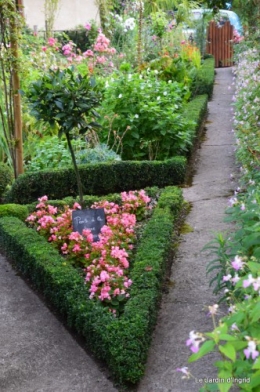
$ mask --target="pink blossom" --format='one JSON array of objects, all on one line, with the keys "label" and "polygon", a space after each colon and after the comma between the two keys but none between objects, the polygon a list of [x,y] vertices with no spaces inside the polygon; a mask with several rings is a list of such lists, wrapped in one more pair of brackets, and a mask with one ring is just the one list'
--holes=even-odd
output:
[{"label": "pink blossom", "polygon": [[83,52],[83,56],[86,57],[93,57],[94,56],[94,52],[92,50],[88,49],[87,51]]},{"label": "pink blossom", "polygon": [[82,239],[82,235],[81,237],[80,233],[76,232],[73,232],[68,236],[69,240],[73,240],[78,241]]},{"label": "pink blossom", "polygon": [[48,197],[45,195],[39,198],[38,199],[39,202],[44,202],[48,200]]},{"label": "pink blossom", "polygon": [[49,46],[54,46],[56,44],[57,40],[55,38],[51,37],[49,39],[48,37],[48,42]]},{"label": "pink blossom", "polygon": [[115,296],[120,294],[120,290],[121,289],[117,288],[113,291],[113,295]]},{"label": "pink blossom", "polygon": [[87,23],[84,27],[86,28],[86,30],[90,31],[91,29],[91,24]]},{"label": "pink blossom", "polygon": [[248,279],[245,279],[243,282],[243,287],[246,288],[253,284],[255,281],[255,280],[252,276],[252,274],[249,274],[248,277]]},{"label": "pink blossom", "polygon": [[183,367],[181,368],[177,368],[176,371],[180,372],[187,376],[191,375],[190,374],[188,368],[189,367]]},{"label": "pink blossom", "polygon": [[50,205],[49,204],[47,208],[48,212],[49,213],[53,215],[57,214],[57,207],[54,207]]},{"label": "pink blossom", "polygon": [[106,271],[102,271],[100,274],[100,278],[102,282],[104,282],[108,280],[109,280],[109,275]]},{"label": "pink blossom", "polygon": [[195,353],[199,351],[199,347],[200,343],[202,343],[205,339],[200,333],[196,333],[193,331],[192,330],[189,334],[189,338],[186,342],[186,344],[188,347],[189,345],[192,352]]},{"label": "pink blossom", "polygon": [[229,274],[225,276],[222,277],[224,278],[222,278],[224,282],[230,281],[232,277],[232,276],[233,275]]},{"label": "pink blossom", "polygon": [[248,342],[248,346],[245,350],[244,348],[244,353],[247,359],[251,359],[250,358],[251,355],[252,359],[257,359],[255,358],[259,356],[259,351],[256,350],[256,345],[255,341],[251,340]]},{"label": "pink blossom", "polygon": [[81,251],[81,248],[79,244],[75,244],[72,250],[72,251],[76,253]]},{"label": "pink blossom", "polygon": [[42,51],[46,52],[47,48],[46,46],[42,46]]},{"label": "pink blossom", "polygon": [[97,64],[103,64],[107,61],[106,57],[102,56],[97,56],[96,60]]},{"label": "pink blossom", "polygon": [[235,256],[235,258],[231,263],[232,267],[237,271],[243,268],[243,267],[245,263],[243,262],[241,257],[237,256]]}]

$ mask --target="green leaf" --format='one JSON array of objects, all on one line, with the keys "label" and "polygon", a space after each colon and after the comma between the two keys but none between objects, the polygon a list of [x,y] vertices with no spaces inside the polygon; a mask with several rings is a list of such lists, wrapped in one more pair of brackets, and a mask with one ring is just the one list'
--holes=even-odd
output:
[{"label": "green leaf", "polygon": [[[251,388],[255,388],[260,385],[260,370],[259,370],[253,374],[250,379],[250,386]],[[260,388],[256,389],[256,391],[260,390],[258,389]]]},{"label": "green leaf", "polygon": [[231,335],[223,333],[224,334],[220,334],[219,336],[219,340],[234,341],[238,340],[237,339],[237,338]]},{"label": "green leaf", "polygon": [[218,374],[218,378],[222,380],[220,381],[224,381],[218,383],[219,391],[222,392],[228,392],[232,386],[233,385],[232,376],[232,372],[227,371],[225,370],[221,370]]},{"label": "green leaf", "polygon": [[224,345],[225,346],[219,346],[219,348],[220,352],[226,356],[226,357],[230,359],[234,362],[236,359],[236,351],[232,344],[231,345],[229,342]]},{"label": "green leaf", "polygon": [[260,369],[260,357],[258,357],[255,362],[252,366],[252,369]]},{"label": "green leaf", "polygon": [[252,273],[259,273],[260,271],[260,264],[255,262],[249,261],[247,264],[249,268]]},{"label": "green leaf", "polygon": [[254,307],[250,313],[251,319],[251,323],[253,323],[259,320],[260,318],[260,302],[258,302]]},{"label": "green leaf", "polygon": [[188,360],[189,363],[193,362],[204,356],[213,350],[215,346],[215,342],[211,340],[209,341],[204,342],[197,353],[192,354]]}]

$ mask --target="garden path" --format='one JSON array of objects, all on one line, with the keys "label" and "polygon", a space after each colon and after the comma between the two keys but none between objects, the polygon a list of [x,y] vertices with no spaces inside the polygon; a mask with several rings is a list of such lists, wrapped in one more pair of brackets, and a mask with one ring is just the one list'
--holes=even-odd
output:
[{"label": "garden path", "polygon": [[[232,132],[232,97],[234,93],[232,68],[218,68],[216,72],[216,76],[212,100],[208,103],[208,113],[205,138],[196,154],[195,169],[192,186],[183,189],[185,200],[191,203],[192,208],[185,222],[191,227],[192,231],[186,234],[181,235],[179,248],[173,265],[170,279],[169,292],[163,296],[160,312],[150,351],[145,375],[137,389],[138,392],[198,392],[200,385],[197,380],[206,377],[216,377],[216,370],[213,365],[213,357],[207,357],[188,365],[187,360],[192,351],[185,344],[191,330],[203,332],[211,330],[212,324],[211,317],[207,317],[208,306],[216,303],[217,299],[212,293],[212,288],[209,288],[209,277],[206,277],[206,265],[213,258],[208,253],[202,252],[202,248],[213,238],[215,233],[231,230],[227,223],[222,222],[229,197],[234,194],[235,182],[230,180],[230,174],[239,174],[235,163],[234,150],[234,136]],[[187,365],[192,373],[197,379],[182,380],[182,374],[177,372],[176,369]]]},{"label": "garden path", "polygon": [[[217,69],[213,98],[209,105],[206,137],[197,155],[196,170],[191,187],[184,189],[184,198],[192,204],[192,208],[185,222],[193,228],[192,232],[182,235],[177,257],[172,268],[171,280],[175,286],[169,285],[169,294],[164,294],[158,321],[149,355],[145,376],[137,388],[137,392],[197,392],[200,386],[193,380],[183,381],[175,368],[185,366],[190,350],[184,345],[190,330],[209,330],[212,322],[206,316],[205,307],[212,304],[216,301],[208,284],[209,280],[205,275],[205,267],[210,257],[200,251],[214,236],[213,232],[227,230],[227,225],[223,223],[223,219],[228,197],[234,192],[235,184],[230,182],[230,174],[236,171],[234,156],[231,107],[233,91],[227,88],[232,82],[232,73],[230,68]],[[116,392],[117,390],[107,378],[105,373],[82,348],[69,332],[41,300],[14,271],[4,257],[0,256],[0,392]],[[209,377],[215,375],[212,363],[205,359],[193,364],[190,368],[196,377]]]}]

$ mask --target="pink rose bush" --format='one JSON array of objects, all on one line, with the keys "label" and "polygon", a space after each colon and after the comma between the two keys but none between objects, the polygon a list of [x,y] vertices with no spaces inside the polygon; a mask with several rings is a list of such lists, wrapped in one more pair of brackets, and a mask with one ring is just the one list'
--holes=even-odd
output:
[{"label": "pink rose bush", "polygon": [[116,315],[117,310],[125,301],[130,295],[129,291],[132,281],[128,278],[127,273],[130,263],[129,261],[136,238],[136,234],[135,230],[137,221],[144,217],[147,212],[150,208],[149,204],[150,199],[144,191],[121,192],[122,204],[120,205],[106,201],[102,201],[94,203],[91,208],[95,209],[100,208],[104,208],[106,219],[106,225],[103,226],[99,235],[99,241],[94,242],[92,232],[88,229],[83,230],[82,234],[73,231],[72,224],[72,212],[77,209],[82,209],[79,204],[75,203],[71,209],[66,205],[61,213],[56,207],[49,205],[47,195],[39,198],[39,202],[36,207],[36,211],[27,217],[26,221],[28,225],[34,228],[50,242],[65,257],[66,261],[71,263],[82,271],[89,291],[89,298],[101,301]]}]

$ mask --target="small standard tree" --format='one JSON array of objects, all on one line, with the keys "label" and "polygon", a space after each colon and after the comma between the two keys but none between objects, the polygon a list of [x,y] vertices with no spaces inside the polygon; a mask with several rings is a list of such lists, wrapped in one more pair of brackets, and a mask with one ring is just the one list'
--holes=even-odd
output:
[{"label": "small standard tree", "polygon": [[40,79],[31,85],[26,95],[31,109],[31,114],[39,120],[42,120],[54,127],[58,125],[59,133],[59,137],[65,135],[71,155],[72,161],[76,176],[79,196],[81,205],[83,205],[83,189],[75,156],[71,141],[73,135],[73,131],[77,130],[80,134],[84,134],[88,131],[94,129],[100,125],[95,121],[99,114],[93,109],[100,103],[101,94],[99,93],[94,79],[77,73],[73,66],[62,70],[51,70]]}]

